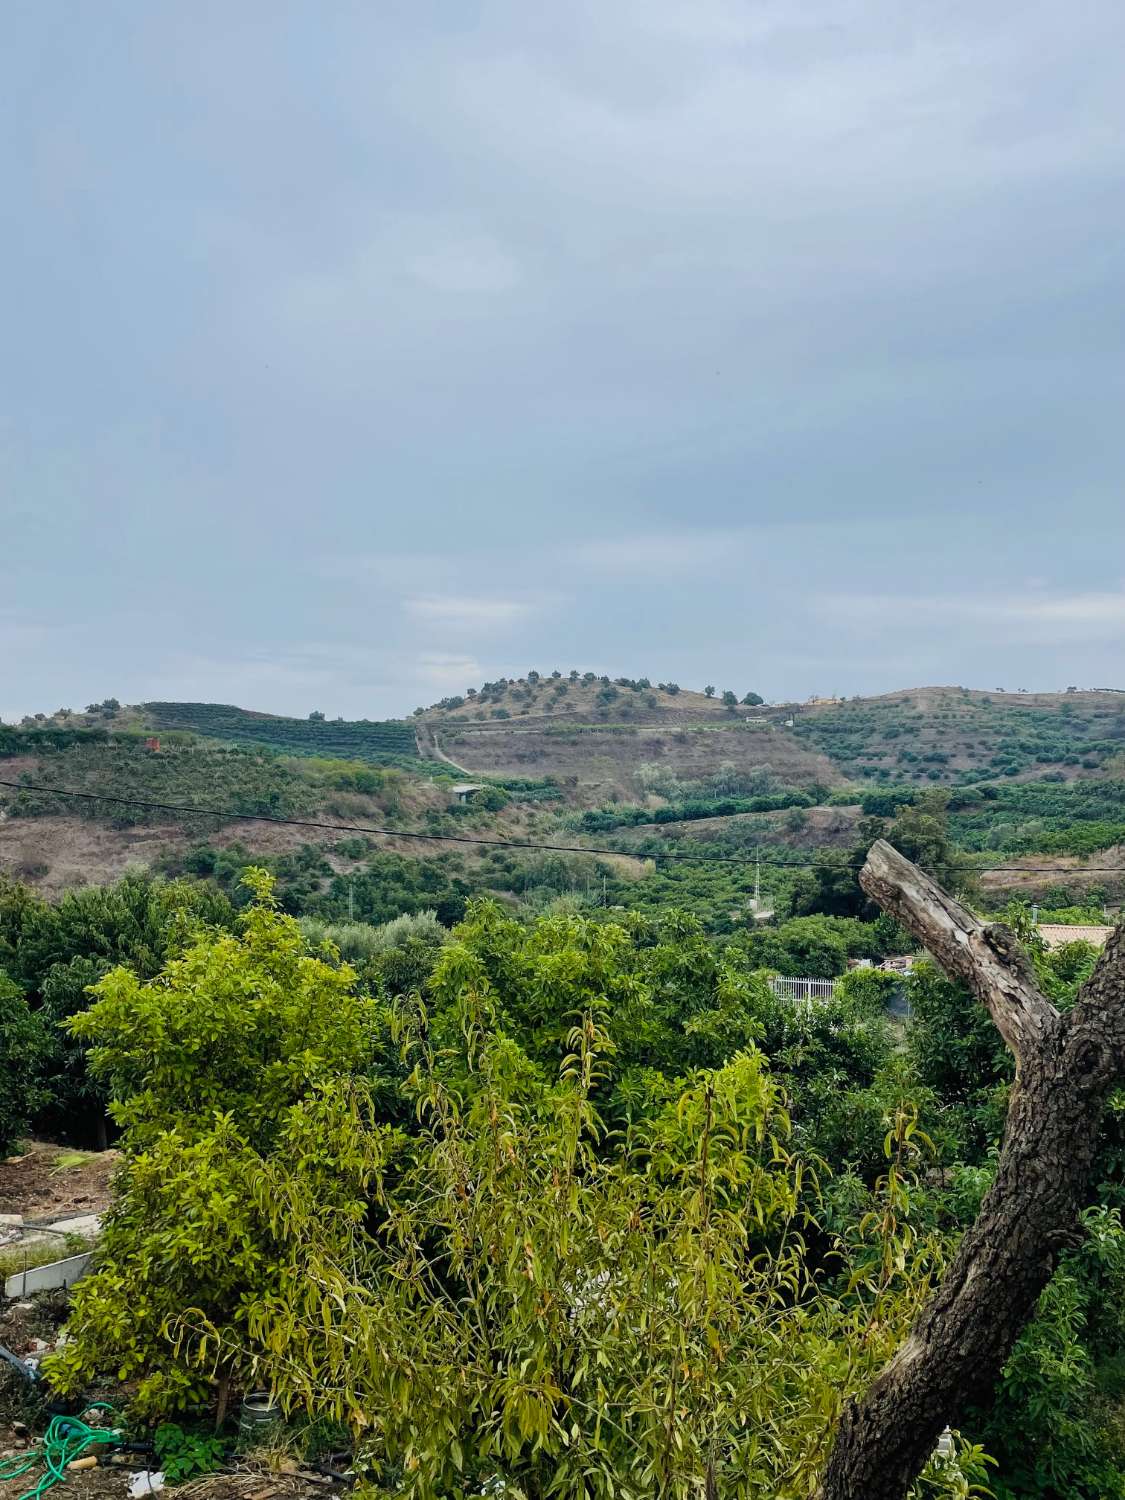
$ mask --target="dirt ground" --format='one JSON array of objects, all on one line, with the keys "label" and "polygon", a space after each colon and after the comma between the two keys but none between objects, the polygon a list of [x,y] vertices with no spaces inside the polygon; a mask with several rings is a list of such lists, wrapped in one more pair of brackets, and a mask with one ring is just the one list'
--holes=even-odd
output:
[{"label": "dirt ground", "polygon": [[[120,829],[77,817],[7,818],[0,816],[0,871],[36,886],[44,895],[55,896],[68,889],[85,884],[110,884],[132,867],[149,867],[170,851],[185,850],[200,842],[199,834],[189,834],[176,825],[166,824]],[[282,853],[318,839],[315,831],[279,825],[240,822],[228,825],[206,836],[217,847],[240,841],[262,854]]]},{"label": "dirt ground", "polygon": [[[169,1500],[310,1500],[314,1497],[349,1494],[340,1484],[314,1483],[299,1475],[275,1474],[261,1466],[242,1472],[214,1474],[193,1480],[161,1492]],[[60,1500],[125,1500],[134,1470],[113,1466],[71,1473],[65,1483],[52,1492]],[[22,1478],[0,1483],[0,1500],[17,1500],[43,1474],[41,1467]],[[28,1451],[28,1444],[14,1438],[11,1430],[0,1429],[0,1462]]]},{"label": "dirt ground", "polygon": [[1009,891],[1020,893],[1038,890],[1056,884],[1096,886],[1106,889],[1113,905],[1125,885],[1125,845],[1115,845],[1090,857],[1087,864],[1092,868],[1085,868],[1082,860],[1075,856],[1032,854],[1005,859],[1005,869],[986,871],[981,876],[982,887],[991,892]]},{"label": "dirt ground", "polygon": [[784,728],[772,724],[751,730],[734,721],[705,726],[678,725],[576,726],[534,724],[527,727],[518,720],[496,726],[442,726],[441,739],[445,752],[477,774],[557,777],[574,782],[574,795],[580,803],[594,804],[615,793],[633,799],[641,793],[635,776],[639,765],[652,764],[685,780],[701,780],[728,765],[747,773],[770,771],[785,781],[804,786],[816,782],[831,786],[840,782],[840,773],[826,757],[810,749]]},{"label": "dirt ground", "polygon": [[0,870],[35,884],[46,894],[55,894],[78,884],[107,884],[119,878],[131,865],[148,866],[170,846],[186,843],[182,830],[164,825],[118,830],[81,818],[62,816],[56,817],[0,819]]},{"label": "dirt ground", "polygon": [[30,1220],[57,1218],[102,1212],[108,1207],[111,1197],[111,1179],[119,1159],[118,1152],[85,1153],[45,1143],[33,1142],[23,1154],[0,1161],[0,1213],[18,1213]]}]

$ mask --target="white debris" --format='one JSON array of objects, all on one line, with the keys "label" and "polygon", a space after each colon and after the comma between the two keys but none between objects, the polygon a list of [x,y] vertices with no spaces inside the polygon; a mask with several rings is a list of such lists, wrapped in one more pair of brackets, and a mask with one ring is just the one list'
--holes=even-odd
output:
[{"label": "white debris", "polygon": [[132,1475],[128,1492],[131,1500],[142,1500],[146,1496],[158,1493],[163,1490],[165,1483],[165,1476],[163,1471],[142,1470]]}]

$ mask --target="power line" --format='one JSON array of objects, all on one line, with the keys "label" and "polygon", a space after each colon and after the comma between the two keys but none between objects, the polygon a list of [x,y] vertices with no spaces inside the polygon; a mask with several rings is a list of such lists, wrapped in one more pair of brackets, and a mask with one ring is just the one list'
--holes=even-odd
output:
[{"label": "power line", "polygon": [[[701,860],[706,862],[744,864],[744,860],[736,856],[720,856],[682,851],[654,854],[639,853],[634,850],[522,840],[491,839],[465,835],[406,831],[377,826],[293,818],[270,814],[249,813],[160,802],[105,793],[84,792],[32,783],[0,779],[0,786],[92,802],[103,802],[158,811],[214,818],[223,821],[259,822],[329,831],[375,834],[389,838],[441,843],[455,843],[495,848],[673,860]],[[794,862],[773,861],[796,868],[805,867]]]},{"label": "power line", "polygon": [[[748,869],[751,862],[748,857],[687,851],[654,852],[523,840],[490,839],[466,835],[404,831],[377,826],[303,819],[167,803],[106,793],[80,791],[0,778],[0,786],[90,802],[104,802],[123,806],[230,821],[258,822],[328,831],[373,834],[394,839],[441,843],[455,843],[500,849],[527,850],[684,862],[735,864]],[[1125,866],[1082,866],[1072,872],[1055,867],[1008,864],[985,865],[966,863],[947,867],[974,873],[1002,872],[1064,876],[1070,873],[1097,873],[1125,875]],[[760,864],[787,869],[860,869],[863,861],[784,860],[762,856]]]}]

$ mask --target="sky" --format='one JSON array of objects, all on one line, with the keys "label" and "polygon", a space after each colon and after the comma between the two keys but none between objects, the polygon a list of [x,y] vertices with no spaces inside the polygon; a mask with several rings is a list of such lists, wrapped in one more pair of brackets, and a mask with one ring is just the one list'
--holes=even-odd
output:
[{"label": "sky", "polygon": [[4,1],[0,102],[0,718],[100,699],[206,699],[286,713],[387,717],[491,678],[573,667],[789,699],[946,683],[997,689],[1125,685],[1125,8],[1110,0],[570,0],[566,5],[462,0]]}]

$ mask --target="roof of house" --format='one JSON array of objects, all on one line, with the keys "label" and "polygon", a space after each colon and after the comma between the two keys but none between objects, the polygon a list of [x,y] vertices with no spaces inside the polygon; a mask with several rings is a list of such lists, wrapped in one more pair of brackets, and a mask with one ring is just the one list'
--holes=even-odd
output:
[{"label": "roof of house", "polygon": [[452,786],[451,790],[453,794],[463,794],[483,790],[485,784],[479,783],[459,783]]},{"label": "roof of house", "polygon": [[1109,925],[1085,925],[1039,924],[1037,930],[1050,950],[1068,943],[1081,941],[1089,943],[1096,947],[1103,947],[1114,929]]}]

